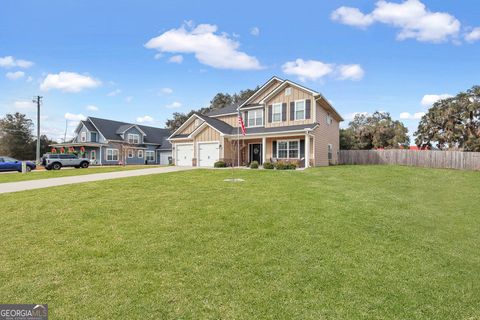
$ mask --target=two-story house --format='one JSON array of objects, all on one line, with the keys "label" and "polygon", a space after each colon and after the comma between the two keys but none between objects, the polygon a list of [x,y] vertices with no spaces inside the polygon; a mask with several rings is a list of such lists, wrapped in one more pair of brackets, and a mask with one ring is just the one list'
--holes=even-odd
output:
[{"label": "two-story house", "polygon": [[170,143],[167,139],[171,133],[168,129],[159,128],[92,117],[89,117],[85,120],[81,121],[76,128],[74,137],[71,143],[62,143],[51,145],[57,148],[73,148],[78,152],[84,150],[85,154],[84,156],[89,158],[93,164],[104,165],[108,165],[124,163],[127,164],[168,164],[172,157],[172,147]]},{"label": "two-story house", "polygon": [[[302,166],[324,166],[337,163],[339,147],[339,124],[343,119],[330,103],[320,93],[288,80],[273,77],[263,85],[248,99],[240,105],[229,106],[204,114],[194,114],[168,138],[172,144],[174,163],[179,166],[189,166],[212,167],[215,161],[222,160],[234,165],[244,165],[256,160],[261,164],[266,161],[296,161]],[[246,135],[239,134],[239,114],[243,119],[246,129]]]}]

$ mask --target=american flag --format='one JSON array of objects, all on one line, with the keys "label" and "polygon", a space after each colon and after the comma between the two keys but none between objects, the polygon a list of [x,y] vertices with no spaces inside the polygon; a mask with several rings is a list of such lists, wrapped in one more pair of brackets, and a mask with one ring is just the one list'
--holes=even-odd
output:
[{"label": "american flag", "polygon": [[244,136],[246,135],[246,131],[242,116],[241,115],[240,111],[238,114],[238,120],[242,133],[243,137]]}]

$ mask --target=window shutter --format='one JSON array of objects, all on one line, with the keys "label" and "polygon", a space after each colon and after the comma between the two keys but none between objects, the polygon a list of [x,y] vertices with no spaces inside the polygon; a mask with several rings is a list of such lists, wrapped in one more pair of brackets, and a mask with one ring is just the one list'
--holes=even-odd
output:
[{"label": "window shutter", "polygon": [[311,113],[311,101],[310,99],[306,99],[305,116],[306,119],[310,119]]},{"label": "window shutter", "polygon": [[248,111],[245,111],[244,114],[244,121],[243,121],[245,126],[248,127]]},{"label": "window shutter", "polygon": [[305,156],[305,140],[300,140],[300,158],[304,158]]},{"label": "window shutter", "polygon": [[277,141],[273,141],[272,144],[272,148],[273,152],[272,153],[272,157],[275,158],[277,157]]},{"label": "window shutter", "polygon": [[290,119],[292,122],[295,118],[295,104],[294,102],[290,102]]},{"label": "window shutter", "polygon": [[271,123],[272,121],[272,105],[269,105],[268,108],[268,122]]},{"label": "window shutter", "polygon": [[286,103],[282,103],[282,121],[286,121],[287,105]]}]

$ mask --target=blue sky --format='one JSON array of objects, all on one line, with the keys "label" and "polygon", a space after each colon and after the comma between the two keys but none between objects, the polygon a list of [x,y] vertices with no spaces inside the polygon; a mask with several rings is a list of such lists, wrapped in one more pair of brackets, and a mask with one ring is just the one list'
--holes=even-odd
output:
[{"label": "blue sky", "polygon": [[62,1],[4,1],[0,13],[0,115],[18,111],[34,116],[35,110],[29,101],[36,95],[44,96],[42,131],[54,138],[62,138],[65,126],[65,117],[71,119],[68,136],[72,132],[75,119],[88,115],[163,127],[166,119],[175,111],[183,112],[206,106],[216,92],[235,92],[261,84],[274,75],[300,82],[326,96],[347,120],[356,112],[389,111],[395,119],[402,119],[413,134],[419,117],[438,96],[455,94],[479,83],[480,29],[480,7],[475,0],[455,1],[411,0],[372,1],[358,0],[324,1],[297,1],[290,5],[257,1]]}]

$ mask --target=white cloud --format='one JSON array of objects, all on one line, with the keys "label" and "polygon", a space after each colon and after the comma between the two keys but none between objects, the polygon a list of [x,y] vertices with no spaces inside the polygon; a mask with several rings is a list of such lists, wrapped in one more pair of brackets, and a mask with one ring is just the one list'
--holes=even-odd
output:
[{"label": "white cloud", "polygon": [[33,77],[32,76],[28,76],[26,81],[28,82],[32,82],[33,81]]},{"label": "white cloud", "polygon": [[361,66],[357,64],[339,65],[328,63],[316,60],[304,60],[299,58],[294,61],[289,61],[282,65],[282,70],[285,74],[297,76],[301,81],[314,81],[331,74],[337,74],[337,78],[341,80],[353,80],[357,81],[362,79],[365,73]]},{"label": "white cloud", "polygon": [[166,87],[164,89],[163,87],[160,91],[161,94],[171,94],[173,93],[173,89]]},{"label": "white cloud", "polygon": [[47,91],[51,89],[55,89],[60,90],[66,92],[79,92],[85,89],[91,88],[95,88],[101,85],[101,81],[100,81],[89,76],[83,75],[73,72],[67,72],[63,71],[57,74],[48,74],[43,81],[40,86],[41,90]]},{"label": "white cloud", "polygon": [[414,39],[424,42],[432,42],[436,43],[443,42],[457,37],[461,28],[461,23],[454,16],[444,12],[433,12],[428,10],[425,5],[419,0],[407,0],[401,3],[397,3],[381,0],[376,3],[376,7],[371,13],[367,14],[362,13],[358,8],[346,7],[340,7],[332,13],[331,19],[338,22],[349,25],[364,28],[376,22],[390,25],[401,29],[397,35],[397,40]]},{"label": "white cloud", "polygon": [[121,93],[122,91],[120,89],[116,89],[112,91],[107,94],[107,96],[115,96]]},{"label": "white cloud", "polygon": [[97,106],[93,105],[87,105],[86,108],[87,110],[92,111],[97,111],[99,110]]},{"label": "white cloud", "polygon": [[259,36],[260,34],[260,29],[258,27],[254,27],[250,30],[250,34],[254,36]]},{"label": "white cloud", "polygon": [[14,72],[8,72],[6,73],[6,77],[11,80],[16,80],[21,78],[25,76],[25,72],[21,71],[18,71]]},{"label": "white cloud", "polygon": [[31,101],[15,101],[14,103],[14,107],[17,109],[22,109],[26,110],[30,109],[32,110],[36,108],[36,104],[35,104]]},{"label": "white cloud", "polygon": [[0,67],[9,68],[18,67],[23,68],[27,68],[31,67],[34,63],[30,61],[18,59],[16,59],[12,56],[5,56],[4,58],[0,57]]},{"label": "white cloud", "polygon": [[87,118],[82,114],[78,114],[66,113],[64,116],[64,117],[66,120],[75,121],[85,120]]},{"label": "white cloud", "polygon": [[425,114],[425,112],[419,112],[412,114],[411,114],[408,112],[403,112],[401,113],[400,114],[400,119],[407,120],[420,120]]},{"label": "white cloud", "polygon": [[365,73],[363,69],[360,65],[356,64],[351,64],[347,65],[342,65],[338,66],[339,78],[341,80],[349,80],[358,81],[362,79]]},{"label": "white cloud", "polygon": [[323,77],[333,72],[334,70],[334,65],[321,62],[322,61],[310,60],[297,59],[294,61],[289,61],[282,65],[282,71],[286,74],[293,75],[297,76],[300,80],[305,81],[309,80],[313,81]]},{"label": "white cloud", "polygon": [[177,29],[172,29],[165,32],[160,35],[149,40],[145,45],[146,48],[152,49],[156,49],[160,52],[194,54],[197,60],[201,63],[215,68],[224,69],[252,70],[261,69],[260,63],[256,58],[238,50],[240,45],[237,41],[231,38],[225,33],[217,34],[218,27],[216,25],[206,24],[201,24],[195,27],[190,21]]},{"label": "white cloud", "polygon": [[179,102],[174,102],[170,104],[165,106],[167,108],[178,108],[182,107],[182,104]]},{"label": "white cloud", "polygon": [[469,42],[474,42],[478,40],[480,40],[480,27],[478,27],[468,32],[465,36],[465,40]]},{"label": "white cloud", "polygon": [[163,54],[161,53],[157,53],[154,55],[154,59],[157,60],[161,59],[163,56]]},{"label": "white cloud", "polygon": [[146,115],[142,117],[137,117],[136,120],[138,123],[154,123],[154,118],[150,116]]},{"label": "white cloud", "polygon": [[175,55],[171,57],[167,60],[172,63],[177,63],[179,64],[183,62],[183,56],[181,55]]},{"label": "white cloud", "polygon": [[433,94],[427,94],[429,95],[424,95],[424,96],[421,101],[421,104],[426,107],[430,107],[431,106],[436,102],[440,100],[441,100],[452,97],[452,95],[448,94],[439,94],[441,95]]},{"label": "white cloud", "polygon": [[127,96],[125,99],[126,102],[129,103],[133,101],[134,97],[132,96]]}]

